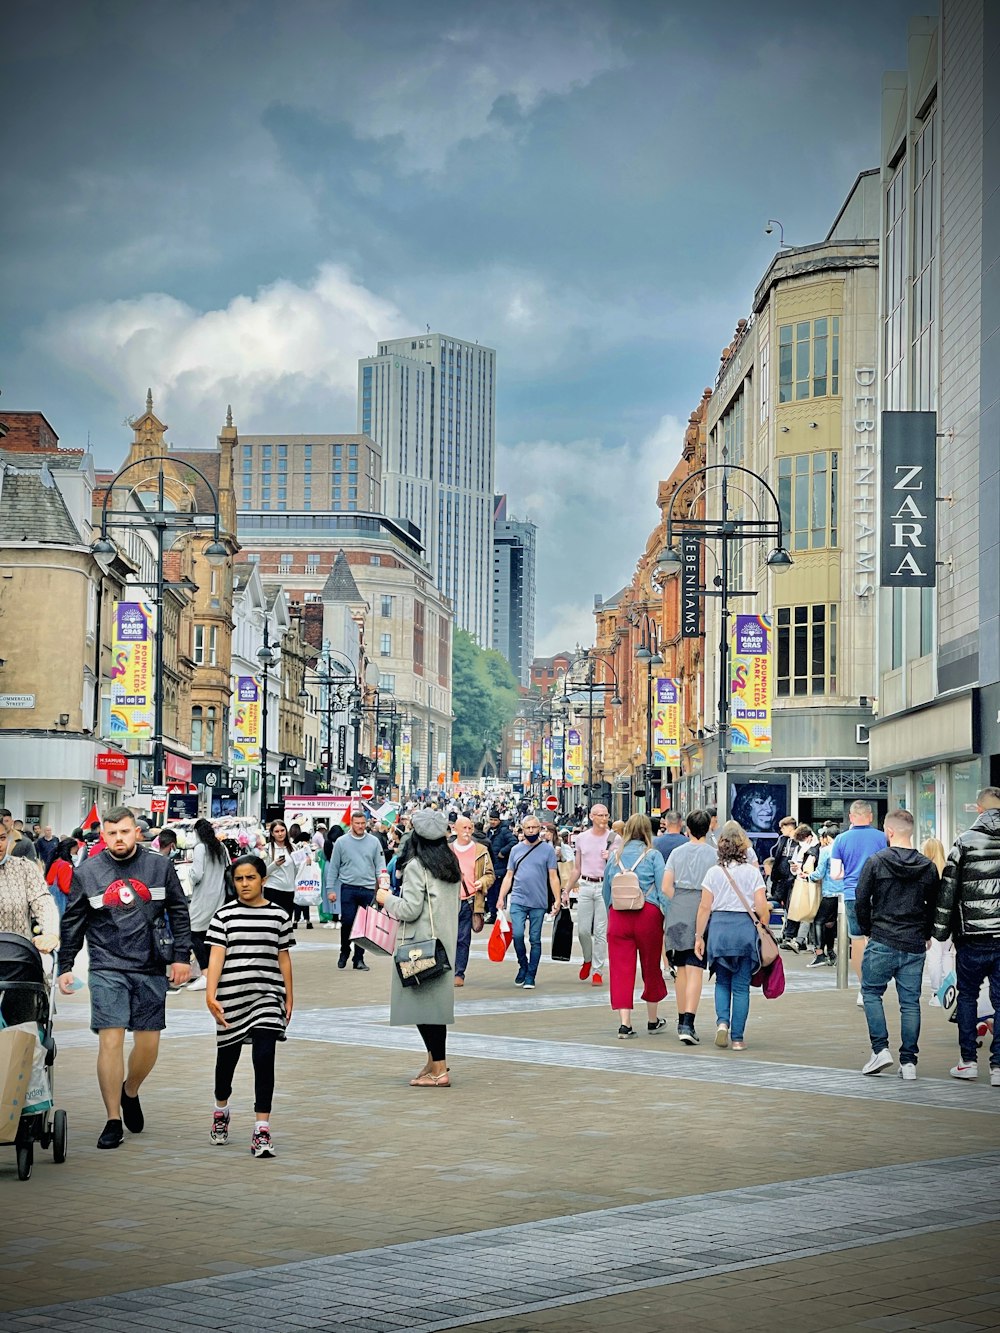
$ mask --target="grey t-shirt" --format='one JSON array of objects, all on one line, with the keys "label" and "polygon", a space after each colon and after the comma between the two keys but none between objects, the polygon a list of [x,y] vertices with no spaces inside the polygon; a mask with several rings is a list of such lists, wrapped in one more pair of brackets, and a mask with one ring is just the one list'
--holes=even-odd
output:
[{"label": "grey t-shirt", "polygon": [[683,846],[676,848],[669,856],[666,868],[673,874],[675,888],[701,890],[707,871],[718,863],[717,849],[707,844],[692,841]]}]

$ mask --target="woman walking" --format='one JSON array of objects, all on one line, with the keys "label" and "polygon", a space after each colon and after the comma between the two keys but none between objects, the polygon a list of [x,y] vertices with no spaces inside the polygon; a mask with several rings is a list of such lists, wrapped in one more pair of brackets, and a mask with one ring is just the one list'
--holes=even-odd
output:
[{"label": "woman walking", "polygon": [[702,895],[702,885],[708,870],[718,864],[717,850],[706,842],[711,818],[705,811],[697,810],[687,815],[688,841],[671,852],[667,861],[663,889],[669,901],[665,924],[665,941],[676,972],[675,996],[678,1014],[678,1038],[686,1045],[699,1044],[694,1024],[703,986],[705,962],[695,951],[696,922]]},{"label": "woman walking", "polygon": [[[929,1002],[929,1007],[941,1007],[941,1000],[938,993],[946,976],[955,969],[954,941],[950,938],[944,941],[937,940],[932,937],[928,946],[925,974],[932,992]],[[946,862],[946,855],[944,847],[940,840],[932,837],[925,840],[921,848],[922,854],[932,861],[938,871],[939,877],[943,875]]]},{"label": "woman walking", "polygon": [[194,847],[189,879],[192,892],[189,907],[191,922],[192,948],[202,974],[189,984],[188,990],[198,991],[207,989],[206,973],[209,965],[210,947],[207,942],[207,933],[213,918],[225,902],[226,870],[229,865],[229,856],[209,821],[203,818],[196,821],[194,829],[197,840]]},{"label": "woman walking", "polygon": [[60,923],[71,892],[76,853],[78,845],[77,839],[69,837],[60,840],[52,855],[45,878],[56,906]]},{"label": "woman walking", "polygon": [[[668,994],[661,967],[664,932],[664,915],[669,903],[662,890],[665,868],[662,856],[652,845],[652,825],[646,814],[635,814],[624,825],[622,836],[623,845],[610,856],[604,874],[603,899],[608,911],[608,944],[611,1008],[620,1011],[619,1040],[626,1040],[638,1036],[631,1023],[637,961],[641,968],[643,983],[642,998],[647,1004],[647,1032],[661,1031],[667,1024],[658,1014],[658,1005]],[[616,875],[629,870],[637,876],[645,901],[638,912],[613,908],[612,883]]]},{"label": "woman walking", "polygon": [[266,898],[281,907],[292,917],[294,906],[294,893],[297,868],[293,859],[293,850],[288,829],[284,821],[277,819],[269,826],[265,855],[266,863]]},{"label": "woman walking", "polygon": [[[376,904],[401,923],[398,942],[439,940],[451,965],[456,957],[461,876],[460,864],[447,840],[449,829],[447,818],[439,811],[424,808],[413,813],[412,830],[400,857],[401,891],[398,897],[382,886],[375,891]],[[414,987],[404,987],[395,966],[392,975],[390,1003],[390,1024],[395,1026],[416,1025],[428,1053],[425,1064],[409,1085],[422,1088],[443,1088],[451,1086],[446,1060],[447,1025],[454,1023],[454,982],[449,969],[440,976]]]},{"label": "woman walking", "polygon": [[702,887],[702,900],[697,914],[695,950],[700,958],[707,957],[709,969],[715,974],[715,999],[717,1026],[715,1045],[723,1049],[731,1043],[733,1051],[745,1049],[745,1030],[750,1004],[750,978],[760,963],[759,940],[749,907],[766,928],[770,915],[759,867],[748,863],[749,840],[739,824],[731,820],[722,827],[717,846],[718,865],[707,872]]}]

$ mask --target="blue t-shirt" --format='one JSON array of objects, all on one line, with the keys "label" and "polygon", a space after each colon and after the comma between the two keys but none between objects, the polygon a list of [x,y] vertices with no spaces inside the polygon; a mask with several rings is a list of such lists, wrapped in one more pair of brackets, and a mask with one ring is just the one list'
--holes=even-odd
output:
[{"label": "blue t-shirt", "polygon": [[514,873],[513,886],[510,897],[511,902],[526,908],[539,908],[548,909],[549,869],[557,871],[557,862],[552,843],[533,844],[525,842],[516,845],[510,852],[508,866]]},{"label": "blue t-shirt", "polygon": [[831,850],[831,860],[841,861],[844,868],[844,879],[832,881],[847,900],[854,900],[858,881],[862,867],[869,857],[884,849],[888,846],[884,833],[870,825],[853,827],[837,836]]},{"label": "blue t-shirt", "polygon": [[656,837],[653,842],[654,848],[659,851],[666,864],[672,851],[688,844],[689,839],[681,833],[664,833]]}]

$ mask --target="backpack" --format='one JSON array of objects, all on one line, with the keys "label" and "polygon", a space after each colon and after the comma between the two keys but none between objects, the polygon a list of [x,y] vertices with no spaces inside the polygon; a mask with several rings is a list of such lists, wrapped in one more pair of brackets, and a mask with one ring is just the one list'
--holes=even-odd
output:
[{"label": "backpack", "polygon": [[636,872],[637,866],[649,852],[648,847],[630,869],[624,869],[619,853],[615,857],[619,870],[611,879],[611,906],[618,911],[639,911],[645,906],[646,900]]}]

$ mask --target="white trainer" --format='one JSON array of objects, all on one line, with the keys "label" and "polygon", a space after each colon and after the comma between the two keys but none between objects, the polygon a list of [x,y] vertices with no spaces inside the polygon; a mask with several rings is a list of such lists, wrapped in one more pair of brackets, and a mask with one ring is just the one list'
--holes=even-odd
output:
[{"label": "white trainer", "polygon": [[207,989],[207,980],[206,975],[202,974],[189,984],[187,988],[190,991],[203,991]]},{"label": "white trainer", "polygon": [[859,992],[856,1004],[858,1008],[864,1008],[864,1002],[863,995]]},{"label": "white trainer", "polygon": [[917,1077],[916,1065],[911,1063],[901,1064],[899,1071],[899,1077],[904,1081],[915,1081]]},{"label": "white trainer", "polygon": [[996,1087],[1000,1087],[1000,1066],[991,1066],[990,1073],[990,1078],[991,1086]]},{"label": "white trainer", "polygon": [[974,1061],[972,1062],[961,1062],[950,1069],[950,1075],[954,1078],[967,1081],[975,1081],[978,1077],[978,1064]]},{"label": "white trainer", "polygon": [[865,1075],[877,1075],[894,1064],[894,1059],[888,1049],[873,1053],[860,1071]]}]

